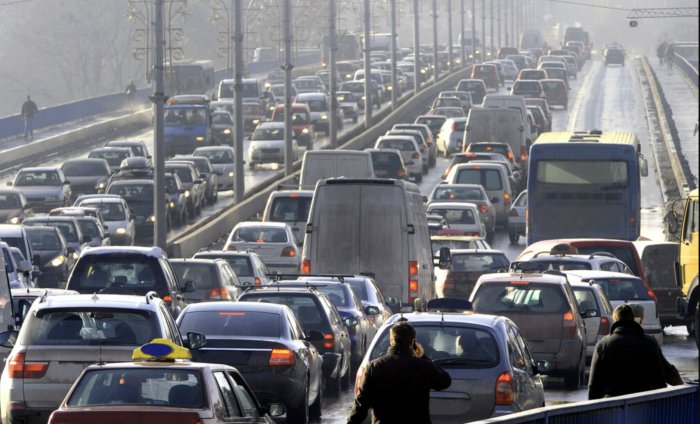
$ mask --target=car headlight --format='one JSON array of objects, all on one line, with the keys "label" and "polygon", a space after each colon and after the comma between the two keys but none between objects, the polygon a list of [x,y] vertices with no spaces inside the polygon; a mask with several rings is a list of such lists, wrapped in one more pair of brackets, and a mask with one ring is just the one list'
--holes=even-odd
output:
[{"label": "car headlight", "polygon": [[420,71],[423,75],[424,73],[425,75],[426,71],[425,69],[421,69]]},{"label": "car headlight", "polygon": [[302,129],[301,133],[303,134],[307,134],[309,133],[309,129],[307,128],[303,128],[305,129]]},{"label": "car headlight", "polygon": [[101,190],[99,189],[104,189],[106,186],[105,182],[101,182],[96,185],[96,189]]},{"label": "car headlight", "polygon": [[74,251],[70,254],[72,259],[75,260],[77,260],[79,257],[79,253]]},{"label": "car headlight", "polygon": [[388,90],[390,91],[393,90],[393,86],[388,86],[387,89]]},{"label": "car headlight", "polygon": [[13,217],[7,221],[11,224],[15,224],[15,225],[20,223],[20,218],[18,217]]},{"label": "car headlight", "polygon": [[363,95],[361,98],[364,102],[365,98],[366,100],[366,96]]},{"label": "car headlight", "polygon": [[253,124],[257,124],[256,125],[260,123],[260,119],[253,119]]},{"label": "car headlight", "polygon": [[233,132],[229,129],[227,128],[223,130],[223,134],[225,135],[229,135]]},{"label": "car headlight", "polygon": [[326,114],[322,114],[324,115],[321,115],[320,119],[322,120],[326,120],[328,119],[328,115]]},{"label": "car headlight", "polygon": [[151,222],[155,222],[156,220],[156,219],[154,215],[150,215],[152,216],[149,216],[147,220]]},{"label": "car headlight", "polygon": [[231,177],[235,176],[234,175],[234,172],[229,172],[228,176]]},{"label": "car headlight", "polygon": [[186,198],[190,196],[190,191],[188,190],[187,189],[184,193],[184,194]]},{"label": "car headlight", "polygon": [[196,136],[195,139],[197,142],[203,142],[205,141],[205,137],[203,136]]},{"label": "car headlight", "polygon": [[65,256],[64,255],[60,255],[54,258],[50,261],[50,265],[54,267],[58,267],[64,264],[66,260]]},{"label": "car headlight", "polygon": [[171,208],[175,208],[176,204],[175,202],[171,201],[169,203],[169,207]]},{"label": "car headlight", "polygon": [[126,228],[120,227],[115,230],[115,233],[119,235],[123,235],[127,233]]}]

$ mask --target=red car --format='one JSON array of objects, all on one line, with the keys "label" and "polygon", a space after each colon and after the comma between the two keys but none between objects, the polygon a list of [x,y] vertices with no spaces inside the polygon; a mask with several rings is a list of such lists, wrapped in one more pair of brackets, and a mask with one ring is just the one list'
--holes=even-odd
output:
[{"label": "red car", "polygon": [[568,107],[568,89],[565,81],[557,79],[544,79],[540,81],[545,93],[547,101],[550,106],[556,105],[561,106],[566,110]]},{"label": "red car", "polygon": [[498,90],[500,82],[496,66],[494,65],[489,65],[484,64],[480,65],[474,65],[472,69],[471,76],[472,79],[479,79],[483,80],[486,85],[488,89]]}]

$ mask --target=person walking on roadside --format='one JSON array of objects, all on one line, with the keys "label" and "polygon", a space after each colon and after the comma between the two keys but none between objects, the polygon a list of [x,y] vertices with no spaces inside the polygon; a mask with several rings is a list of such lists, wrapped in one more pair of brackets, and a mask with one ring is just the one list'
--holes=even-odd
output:
[{"label": "person walking on roadside", "polygon": [[130,109],[133,109],[133,102],[136,90],[137,89],[133,81],[134,80],[130,80],[128,85],[126,86],[125,90],[127,97],[128,104]]},{"label": "person walking on roadside", "polygon": [[358,424],[364,421],[370,408],[372,409],[372,423],[377,424],[407,423],[418,424],[431,424],[429,408],[430,390],[444,390],[451,385],[450,375],[425,356],[423,348],[416,340],[416,331],[407,321],[400,321],[390,329],[390,346],[386,354],[368,363],[363,379],[359,383],[359,390],[347,423]]},{"label": "person walking on roadside", "polygon": [[675,57],[675,49],[672,43],[668,43],[665,52],[665,58],[669,69],[672,69]]},{"label": "person walking on roadside", "polygon": [[34,118],[38,111],[38,108],[35,102],[31,99],[30,95],[27,95],[26,100],[23,104],[21,110],[21,115],[24,120],[24,140],[33,140],[33,122]]},{"label": "person walking on roadside", "polygon": [[635,321],[635,317],[632,307],[626,303],[615,308],[613,312],[613,324],[609,335],[605,337],[596,344],[591,362],[588,392],[588,398],[592,400],[613,396],[617,396],[666,387],[666,381],[659,347],[655,340],[645,335],[641,325]]},{"label": "person walking on roadside", "polygon": [[661,65],[663,65],[665,53],[666,53],[667,44],[669,44],[665,41],[663,41],[663,42],[659,44],[656,51],[660,66]]}]

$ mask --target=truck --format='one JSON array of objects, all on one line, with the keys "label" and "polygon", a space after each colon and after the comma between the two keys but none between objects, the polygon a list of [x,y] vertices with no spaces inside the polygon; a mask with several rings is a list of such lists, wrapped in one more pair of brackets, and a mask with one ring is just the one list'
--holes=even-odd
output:
[{"label": "truck", "polygon": [[183,95],[171,97],[165,106],[165,124],[164,128],[165,152],[166,158],[179,154],[189,155],[198,147],[213,145],[211,109],[207,96]]},{"label": "truck", "polygon": [[679,315],[686,323],[689,333],[694,334],[696,344],[700,350],[700,309],[698,305],[700,298],[700,291],[698,273],[698,251],[700,247],[698,229],[700,222],[700,216],[699,193],[698,189],[693,189],[685,201],[682,218],[672,209],[667,216],[668,234],[678,234],[679,244],[678,255],[674,264],[675,270],[676,283],[680,288],[681,294],[677,299],[677,306]]}]

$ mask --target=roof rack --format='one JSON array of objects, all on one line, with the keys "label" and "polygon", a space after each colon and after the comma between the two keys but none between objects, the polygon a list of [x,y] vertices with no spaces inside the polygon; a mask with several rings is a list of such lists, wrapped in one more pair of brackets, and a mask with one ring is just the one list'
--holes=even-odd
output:
[{"label": "roof rack", "polygon": [[159,296],[156,291],[150,291],[146,293],[145,298],[147,304],[150,304],[150,301],[155,298],[159,298]]},{"label": "roof rack", "polygon": [[515,272],[519,272],[523,273],[528,272],[542,272],[542,266],[539,262],[529,261],[525,261],[520,261],[511,263],[511,270]]},{"label": "roof rack", "polygon": [[589,255],[589,259],[592,259],[597,256],[600,256],[612,258],[617,258],[616,256],[609,252],[600,251],[598,252],[594,252]]},{"label": "roof rack", "polygon": [[284,279],[291,280],[295,280],[300,278],[309,277],[321,277],[338,279],[340,283],[344,282],[344,279],[354,277],[354,275],[348,274],[287,274],[271,273],[265,275],[272,278],[273,281],[278,281]]},{"label": "roof rack", "polygon": [[438,298],[427,301],[427,311],[432,312],[457,312],[472,311],[473,307],[471,302],[467,300],[459,298]]}]

